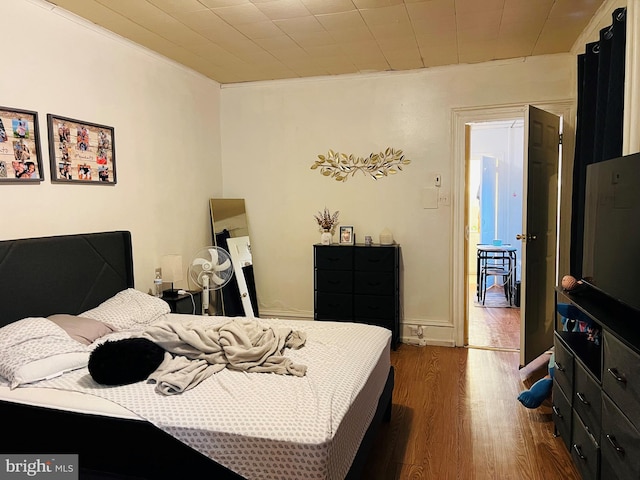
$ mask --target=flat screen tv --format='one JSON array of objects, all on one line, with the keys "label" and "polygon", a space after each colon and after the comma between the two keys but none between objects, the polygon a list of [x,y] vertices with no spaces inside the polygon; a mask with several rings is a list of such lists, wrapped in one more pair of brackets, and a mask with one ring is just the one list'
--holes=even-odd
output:
[{"label": "flat screen tv", "polygon": [[587,170],[583,247],[583,258],[582,273],[583,281],[608,296],[640,312],[640,283],[638,279],[640,272],[640,153],[638,153],[588,165]]}]

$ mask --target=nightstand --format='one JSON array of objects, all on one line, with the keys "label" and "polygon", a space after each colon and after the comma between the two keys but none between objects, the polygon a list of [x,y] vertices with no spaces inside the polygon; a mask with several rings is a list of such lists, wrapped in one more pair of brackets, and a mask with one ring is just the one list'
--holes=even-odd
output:
[{"label": "nightstand", "polygon": [[202,315],[202,292],[199,290],[194,290],[192,291],[188,291],[184,294],[173,295],[163,294],[162,299],[169,304],[172,313]]}]

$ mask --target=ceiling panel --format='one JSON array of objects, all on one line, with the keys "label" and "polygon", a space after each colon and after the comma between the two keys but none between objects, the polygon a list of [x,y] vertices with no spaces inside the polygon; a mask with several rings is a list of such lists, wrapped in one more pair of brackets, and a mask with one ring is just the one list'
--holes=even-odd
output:
[{"label": "ceiling panel", "polygon": [[553,53],[567,52],[605,0],[47,0],[53,4],[199,72],[223,84],[263,80],[382,71],[409,70],[461,63],[472,63]]},{"label": "ceiling panel", "polygon": [[326,30],[339,32],[341,31],[348,32],[355,29],[367,29],[366,25],[359,11],[353,10],[340,12],[336,13],[319,15],[316,17],[318,21]]},{"label": "ceiling panel", "polygon": [[354,10],[355,8],[351,0],[302,0],[302,2],[310,13],[314,15],[319,15],[337,13]]},{"label": "ceiling panel", "polygon": [[213,12],[223,20],[231,25],[240,25],[248,23],[262,22],[270,20],[262,11],[252,4],[245,4],[236,6],[222,7],[213,9]]}]

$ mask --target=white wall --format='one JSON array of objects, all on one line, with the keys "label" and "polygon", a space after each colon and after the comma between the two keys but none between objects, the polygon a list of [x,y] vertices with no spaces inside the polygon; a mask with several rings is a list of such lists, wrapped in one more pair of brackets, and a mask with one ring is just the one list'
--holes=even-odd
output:
[{"label": "white wall", "polygon": [[[431,186],[432,173],[442,174],[442,190],[452,193],[452,109],[457,108],[551,101],[569,99],[574,95],[575,56],[567,54],[518,60],[428,69],[412,72],[255,83],[222,87],[222,154],[225,197],[245,197],[254,255],[256,279],[261,314],[311,317],[313,310],[313,269],[312,244],[320,240],[312,215],[326,206],[332,211],[339,210],[341,224],[354,226],[358,241],[371,234],[375,241],[383,227],[389,227],[402,247],[404,324],[426,324],[426,336],[430,342],[454,344],[452,309],[452,205],[429,210],[421,207],[421,190]],[[401,148],[412,163],[397,175],[376,181],[358,174],[343,184],[324,176],[310,167],[318,155],[332,150],[364,156],[388,147]]]},{"label": "white wall", "polygon": [[[0,1],[0,31],[5,42],[3,67],[0,71],[0,105],[38,112],[45,181],[37,185],[0,184],[0,239],[124,229],[133,233],[136,288],[145,291],[152,287],[154,270],[163,254],[181,253],[187,261],[201,246],[211,244],[208,199],[222,193],[219,126],[219,84],[203,77],[104,31],[41,0]],[[46,117],[48,113],[115,127],[117,182],[116,186],[51,184],[50,177]]]}]

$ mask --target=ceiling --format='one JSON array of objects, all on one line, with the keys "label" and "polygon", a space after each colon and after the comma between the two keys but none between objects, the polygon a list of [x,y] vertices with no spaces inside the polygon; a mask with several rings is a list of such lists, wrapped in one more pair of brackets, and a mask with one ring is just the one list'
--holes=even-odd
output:
[{"label": "ceiling", "polygon": [[419,69],[437,66],[569,52],[580,34],[605,0],[47,0],[47,1],[190,68],[222,84],[277,79]]}]

